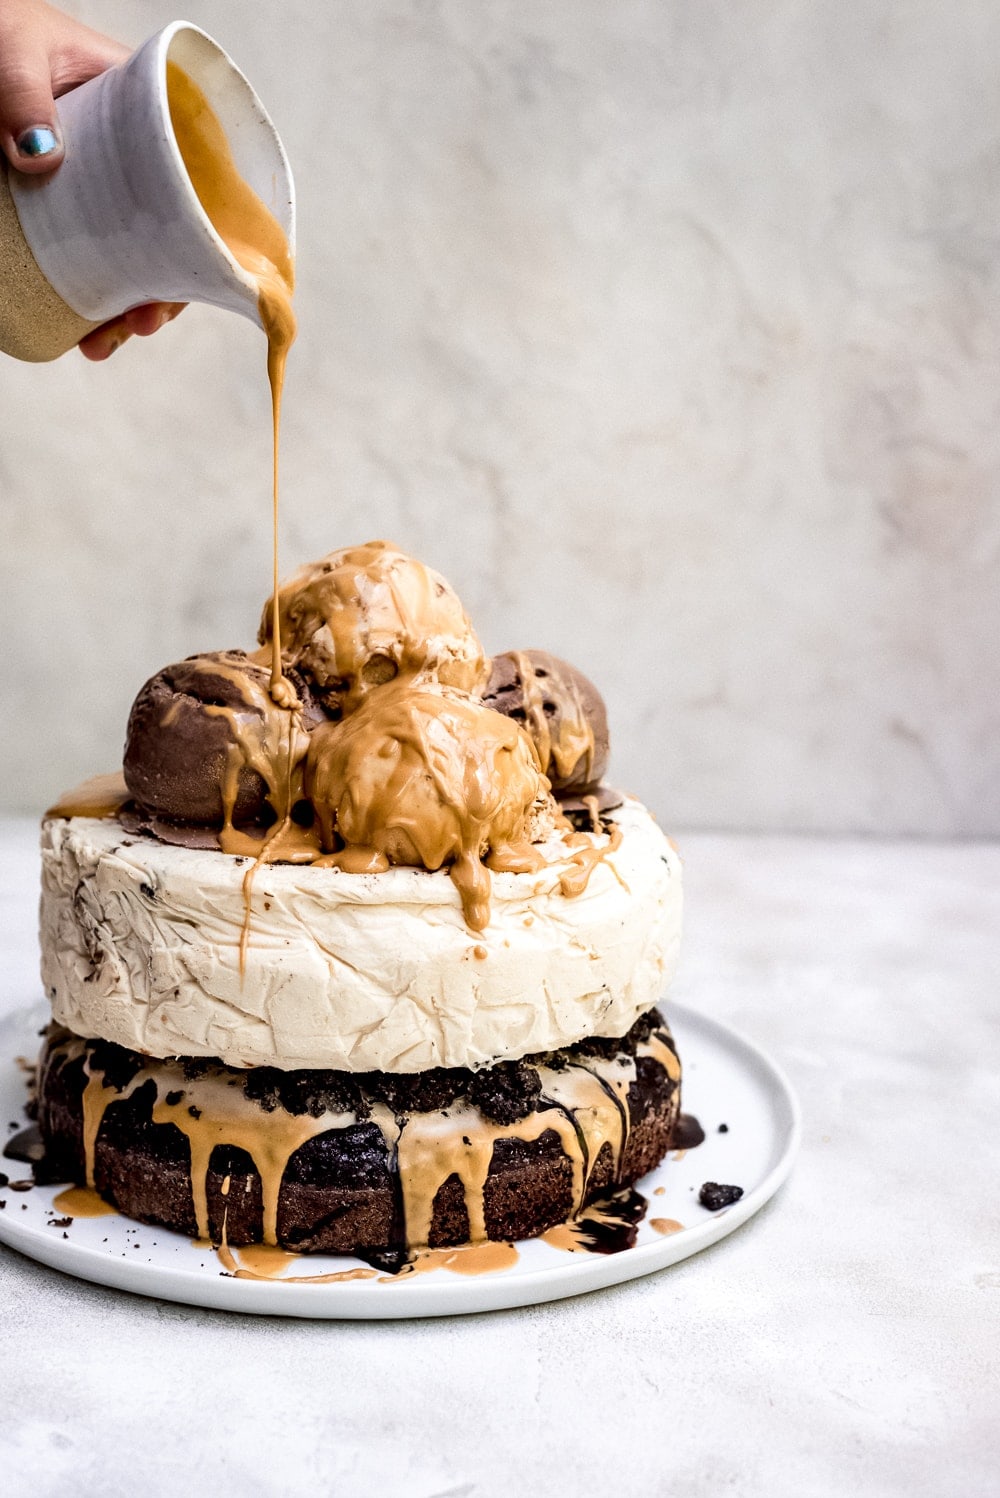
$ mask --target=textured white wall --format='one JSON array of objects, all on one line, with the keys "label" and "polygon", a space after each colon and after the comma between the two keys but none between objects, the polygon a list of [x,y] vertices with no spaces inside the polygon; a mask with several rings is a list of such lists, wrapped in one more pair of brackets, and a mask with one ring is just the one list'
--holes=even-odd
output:
[{"label": "textured white wall", "polygon": [[[373,0],[236,7],[228,0],[191,0],[185,12],[228,46],[267,102],[290,152],[300,193],[300,337],[288,380],[283,531],[284,568],[339,545],[387,534],[442,569],[460,591],[489,648],[541,645],[571,657],[604,687],[613,718],[615,775],[673,824],[947,832],[1000,832],[1000,8],[972,1],[620,0]],[[3,507],[3,802],[37,807],[65,784],[116,762],[130,698],[150,671],[186,652],[250,642],[268,582],[268,443],[262,337],[240,319],[197,307],[151,342],[131,344],[100,369],[72,354],[50,367],[0,367],[0,495]],[[176,12],[160,0],[85,0],[75,13],[135,44]]]}]

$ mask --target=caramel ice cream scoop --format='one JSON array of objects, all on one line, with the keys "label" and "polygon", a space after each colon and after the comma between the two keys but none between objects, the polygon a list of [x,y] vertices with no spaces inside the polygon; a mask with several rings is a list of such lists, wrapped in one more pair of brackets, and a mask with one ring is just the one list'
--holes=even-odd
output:
[{"label": "caramel ice cream scoop", "polygon": [[[307,673],[331,711],[351,712],[372,688],[403,676],[420,677],[471,692],[480,686],[486,673],[481,645],[455,592],[439,574],[382,540],[335,552],[298,570],[279,588],[278,605],[283,658],[287,666]],[[273,627],[273,600],[267,601],[258,635],[262,646],[270,641]]]},{"label": "caramel ice cream scoop", "polygon": [[530,839],[547,831],[548,784],[539,769],[532,743],[517,724],[458,690],[400,680],[371,693],[356,711],[339,722],[323,724],[311,735],[304,784],[317,812],[327,861],[354,872],[383,870],[394,863],[436,870],[446,865],[460,893],[467,923],[475,930],[485,929],[489,915],[490,879],[483,860],[498,871],[522,872],[541,865]]},{"label": "caramel ice cream scoop", "polygon": [[268,668],[239,650],[196,655],[159,671],[143,686],[133,704],[128,724],[123,766],[127,788],[143,810],[171,821],[211,826],[265,824],[285,814],[289,797],[301,795],[302,767],[310,729],[325,717],[304,680],[293,672],[289,678],[299,695],[300,709],[293,714],[277,706],[270,697]]},{"label": "caramel ice cream scoop", "polygon": [[483,693],[483,703],[522,725],[534,742],[542,769],[558,796],[585,793],[597,784],[606,770],[609,757],[609,730],[604,700],[592,682],[572,665],[542,650],[508,651],[492,659],[489,681]]}]

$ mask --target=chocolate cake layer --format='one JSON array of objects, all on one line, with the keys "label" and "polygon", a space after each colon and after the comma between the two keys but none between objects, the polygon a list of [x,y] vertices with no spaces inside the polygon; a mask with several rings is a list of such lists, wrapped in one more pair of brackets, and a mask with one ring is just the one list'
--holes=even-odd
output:
[{"label": "chocolate cake layer", "polygon": [[127,1216],[234,1245],[268,1241],[296,1251],[372,1255],[415,1247],[447,1247],[485,1239],[508,1241],[541,1234],[608,1190],[633,1183],[664,1157],[678,1112],[680,1070],[668,1031],[655,1010],[619,1042],[603,1040],[475,1073],[440,1071],[409,1077],[316,1072],[237,1071],[215,1062],[153,1061],[105,1042],[84,1042],[63,1029],[52,1031],[42,1055],[39,1082],[39,1122],[47,1150],[47,1170],[90,1185]]}]

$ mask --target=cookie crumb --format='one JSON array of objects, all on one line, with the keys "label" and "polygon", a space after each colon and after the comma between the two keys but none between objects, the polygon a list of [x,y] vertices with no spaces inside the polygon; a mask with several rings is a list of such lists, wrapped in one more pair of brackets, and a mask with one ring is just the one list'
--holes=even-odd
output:
[{"label": "cookie crumb", "polygon": [[743,1188],[736,1185],[713,1182],[704,1182],[699,1193],[699,1202],[709,1210],[715,1212],[736,1202],[743,1196],[744,1192]]}]

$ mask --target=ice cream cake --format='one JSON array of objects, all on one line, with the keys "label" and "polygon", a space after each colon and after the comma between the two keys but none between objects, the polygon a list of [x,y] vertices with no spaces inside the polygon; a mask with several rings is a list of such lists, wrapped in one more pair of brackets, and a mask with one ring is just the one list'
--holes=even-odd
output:
[{"label": "ice cream cake", "polygon": [[[42,975],[54,1014],[39,1068],[38,1115],[50,1166],[131,1215],[201,1238],[375,1258],[417,1249],[534,1236],[573,1217],[599,1195],[632,1184],[667,1153],[680,1104],[680,1063],[657,1005],[673,973],[680,938],[681,873],[678,855],[642,804],[605,784],[610,734],[601,694],[577,669],[542,651],[511,651],[488,661],[458,597],[441,576],[384,541],[335,552],[289,577],[264,609],[257,652],[212,651],[160,670],[137,694],[128,725],[122,774],[58,803],[43,822]],[[275,627],[281,628],[282,692],[274,693],[268,666]]]}]

